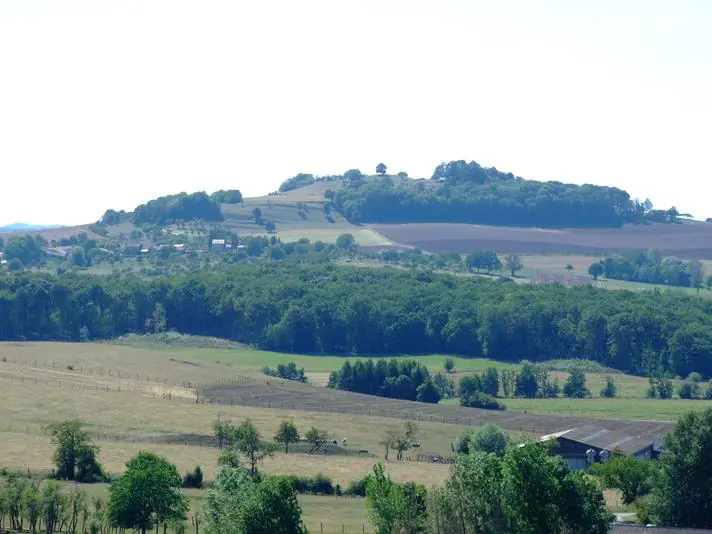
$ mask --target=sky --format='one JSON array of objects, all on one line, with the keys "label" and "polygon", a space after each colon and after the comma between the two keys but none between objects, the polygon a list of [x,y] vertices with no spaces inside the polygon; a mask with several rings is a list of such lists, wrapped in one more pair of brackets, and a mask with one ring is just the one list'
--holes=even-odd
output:
[{"label": "sky", "polygon": [[489,1],[467,0],[202,0],[0,0],[0,225],[16,222],[71,225],[96,221],[107,208],[128,210],[152,198],[176,192],[238,188],[248,197],[275,191],[283,180],[298,173],[339,174],[352,167],[371,172],[383,161],[391,172],[406,171],[410,176],[429,177],[438,163],[455,159],[471,160],[528,178],[616,186],[663,209],[672,205],[701,219],[712,215],[707,195],[712,172],[712,2],[708,0],[505,0]]}]

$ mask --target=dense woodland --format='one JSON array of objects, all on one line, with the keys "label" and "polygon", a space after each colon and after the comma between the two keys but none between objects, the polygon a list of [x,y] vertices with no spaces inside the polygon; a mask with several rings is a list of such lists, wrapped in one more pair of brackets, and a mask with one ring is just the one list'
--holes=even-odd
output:
[{"label": "dense woodland", "polygon": [[204,192],[199,192],[188,194],[184,192],[176,195],[170,195],[158,198],[136,207],[132,213],[110,209],[106,211],[100,222],[105,225],[112,225],[131,220],[135,225],[154,224],[163,225],[194,220],[217,222],[224,220],[220,207],[221,203],[233,204],[242,202],[242,193],[238,190],[220,190],[209,196]]},{"label": "dense woodland", "polygon": [[395,180],[390,176],[368,179],[360,175],[344,176],[344,187],[333,193],[333,201],[337,210],[354,223],[443,222],[487,224],[509,226],[566,227],[619,227],[625,223],[660,222],[674,222],[678,214],[676,210],[653,210],[649,201],[642,203],[632,200],[627,192],[613,187],[532,181],[490,168],[483,168],[477,163],[460,160],[438,165],[431,180]]},{"label": "dense woodland", "polygon": [[712,375],[712,302],[703,299],[672,295],[601,290],[590,287],[567,288],[559,286],[519,285],[509,282],[431,274],[427,271],[268,264],[227,267],[178,276],[147,279],[130,276],[103,278],[78,275],[6,274],[0,277],[0,340],[62,340],[105,339],[127,334],[170,330],[233,339],[267,349],[305,353],[350,354],[401,354],[440,353],[490,357],[499,360],[582,358],[594,360],[617,369],[647,374],[665,372],[686,377],[693,370],[707,377]]}]

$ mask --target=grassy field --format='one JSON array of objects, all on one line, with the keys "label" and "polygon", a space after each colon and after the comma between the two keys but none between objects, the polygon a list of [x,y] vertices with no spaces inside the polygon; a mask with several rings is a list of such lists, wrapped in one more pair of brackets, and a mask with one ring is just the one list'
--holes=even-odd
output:
[{"label": "grassy field", "polygon": [[[293,361],[307,369],[309,376],[324,376],[344,363],[343,357],[296,355],[262,352],[228,342],[215,344],[229,348],[190,346],[156,348],[149,338],[134,338],[135,346],[112,344],[0,343],[0,386],[3,392],[3,409],[0,418],[0,467],[37,473],[51,473],[53,447],[43,429],[50,423],[75,417],[85,422],[93,440],[101,449],[99,457],[108,473],[122,473],[125,463],[140,450],[150,450],[168,458],[183,474],[200,464],[208,482],[215,478],[218,451],[211,437],[213,422],[218,418],[236,422],[249,417],[267,440],[273,436],[282,420],[292,419],[302,433],[312,426],[328,430],[336,439],[347,438],[347,447],[332,447],[324,454],[309,455],[296,449],[288,455],[279,450],[260,467],[265,473],[313,476],[321,472],[343,487],[371,472],[375,461],[384,461],[379,441],[385,432],[403,424],[396,413],[386,417],[356,412],[365,405],[410,410],[408,418],[417,420],[421,450],[407,453],[407,461],[386,461],[387,470],[395,481],[415,481],[428,487],[442,484],[449,474],[449,465],[419,461],[418,454],[451,455],[451,443],[469,426],[493,421],[511,430],[518,428],[538,434],[581,424],[580,414],[604,418],[672,419],[684,410],[709,404],[704,402],[658,401],[639,398],[648,383],[643,378],[614,374],[624,394],[620,399],[567,399],[505,400],[507,413],[397,401],[282,382],[259,373],[260,367]],[[369,532],[369,524],[363,499],[301,496],[305,523],[314,532]],[[235,405],[196,403],[195,382],[218,383],[228,381],[243,384],[236,387],[249,397],[249,402]],[[488,367],[515,368],[513,364],[477,359],[455,358],[455,380]],[[428,414],[442,413],[467,414],[461,424],[442,423]],[[431,371],[441,370],[446,356],[434,355],[419,358]],[[200,507],[204,494],[200,491],[188,491],[193,513]],[[601,387],[606,373],[588,373],[589,385],[593,389]],[[633,430],[642,424],[629,421],[610,422]],[[91,493],[105,495],[106,485],[86,487]],[[610,506],[616,509],[617,495],[606,495]],[[337,413],[321,412],[324,404],[331,404]],[[642,423],[645,427],[668,428],[665,424]],[[565,368],[568,362],[552,362],[555,369]],[[562,382],[567,373],[552,371]],[[210,340],[194,339],[195,344],[210,344]],[[326,401],[320,400],[323,393],[330,397]]]},{"label": "grassy field", "polygon": [[[63,381],[76,387],[128,392],[149,396],[195,399],[195,384],[234,383],[264,384],[271,379],[261,373],[261,369],[291,362],[304,369],[309,381],[316,386],[325,386],[330,372],[340,368],[346,360],[353,362],[363,358],[355,357],[300,355],[260,351],[235,344],[223,344],[232,348],[213,348],[153,345],[148,348],[152,338],[136,337],[129,341],[140,346],[105,344],[17,343],[0,343],[0,357],[8,361],[0,369],[0,379],[20,375],[27,379],[54,384]],[[594,399],[505,399],[509,410],[544,414],[579,415],[617,419],[634,419],[672,421],[681,413],[690,409],[703,409],[711,403],[704,401],[663,401],[644,398],[649,385],[647,378],[603,369],[587,373],[588,386]],[[454,380],[493,367],[500,369],[519,369],[517,364],[478,358],[453,358],[456,372],[451,375]],[[283,395],[277,391],[268,394],[275,406],[313,408],[308,395],[286,389]],[[416,357],[432,372],[440,372],[448,356],[428,355]],[[611,400],[597,398],[609,374],[615,380],[619,397]],[[562,370],[552,370],[551,374],[562,386],[569,374]],[[565,369],[570,362],[550,362],[551,369]],[[263,388],[257,387],[253,392],[267,395]],[[429,413],[427,407],[422,407],[420,413]]]},{"label": "grassy field", "polygon": [[[184,472],[200,463],[209,479],[215,471],[217,452],[209,440],[213,421],[219,417],[236,421],[250,418],[266,438],[272,437],[281,421],[291,418],[303,433],[312,426],[327,429],[336,439],[348,438],[348,445],[344,451],[333,450],[329,455],[284,454],[280,452],[266,462],[264,468],[267,473],[313,475],[321,471],[343,485],[366,474],[383,453],[378,443],[386,430],[401,425],[400,421],[389,418],[260,407],[195,404],[195,392],[183,385],[185,381],[219,381],[245,378],[232,368],[207,361],[189,359],[185,354],[199,349],[155,350],[109,345],[42,343],[20,344],[0,343],[0,386],[4,392],[2,416],[0,420],[0,462],[5,467],[51,470],[51,446],[42,429],[49,423],[70,418],[78,418],[86,422],[93,437],[102,448],[101,457],[110,472],[120,472],[125,462],[139,450],[148,449],[164,454]],[[464,426],[422,421],[420,438],[423,452],[445,455],[449,453],[451,442],[464,430]],[[389,462],[389,469],[397,480],[421,480],[426,484],[440,483],[447,475],[447,466],[414,462]],[[269,378],[255,372],[254,383]],[[358,456],[359,449],[368,449],[370,454]],[[233,352],[223,348],[225,354]]]},{"label": "grassy field", "polygon": [[659,421],[674,421],[680,416],[687,412],[695,410],[701,410],[712,407],[712,401],[672,399],[667,400],[640,398],[622,398],[608,399],[595,397],[588,399],[570,399],[566,398],[550,399],[507,399],[503,401],[508,410],[524,411],[536,413],[568,416],[572,415],[596,418],[622,418]]}]

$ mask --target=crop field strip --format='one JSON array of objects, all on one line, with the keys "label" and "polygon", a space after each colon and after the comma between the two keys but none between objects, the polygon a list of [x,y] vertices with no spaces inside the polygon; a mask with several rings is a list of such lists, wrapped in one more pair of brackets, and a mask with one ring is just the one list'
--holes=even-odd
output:
[{"label": "crop field strip", "polygon": [[[437,404],[428,404],[384,398],[361,394],[300,385],[283,383],[278,386],[255,384],[241,386],[208,388],[199,392],[198,402],[204,402],[231,405],[261,406],[274,408],[386,417],[418,421],[428,421],[470,426],[494,423],[509,431],[537,434],[544,434],[593,423],[593,419],[578,417],[564,417],[509,411],[503,412]],[[625,428],[634,433],[648,434],[665,433],[672,427],[671,423],[650,421],[609,420],[601,419],[594,422],[612,430]]]},{"label": "crop field strip", "polygon": [[505,227],[449,223],[374,224],[370,226],[394,242],[415,246],[431,252],[450,250],[466,253],[479,249],[493,249],[500,253],[515,252],[525,254],[557,253],[600,254],[631,250],[661,249],[668,254],[672,254],[685,258],[712,259],[712,224],[687,222],[682,224],[627,226],[620,228],[603,228],[549,229]]}]

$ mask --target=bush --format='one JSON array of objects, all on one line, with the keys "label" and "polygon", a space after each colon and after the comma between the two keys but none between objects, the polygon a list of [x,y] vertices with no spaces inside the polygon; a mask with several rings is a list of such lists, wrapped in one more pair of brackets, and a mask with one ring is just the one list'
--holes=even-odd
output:
[{"label": "bush", "polygon": [[336,494],[336,488],[330,478],[320,473],[313,477],[305,477],[290,475],[281,477],[288,481],[292,488],[298,493],[305,493],[319,495],[332,495]]},{"label": "bush", "polygon": [[699,386],[697,382],[689,381],[689,380],[680,385],[678,392],[680,399],[699,399]]},{"label": "bush", "polygon": [[481,392],[475,392],[466,397],[460,397],[460,405],[468,407],[495,410],[505,410],[505,406],[488,395]]},{"label": "bush", "polygon": [[611,376],[606,376],[606,383],[604,387],[600,390],[600,396],[606,398],[612,398],[616,397],[617,391],[614,380]]},{"label": "bush", "polygon": [[448,373],[450,373],[454,372],[455,368],[455,363],[454,359],[449,357],[445,360],[444,365],[444,370]]},{"label": "bush", "polygon": [[344,495],[366,497],[366,487],[371,475],[367,475],[362,478],[351,481],[344,492]]},{"label": "bush", "polygon": [[495,454],[500,457],[504,456],[506,452],[509,440],[507,434],[498,426],[491,424],[487,424],[464,432],[456,441],[454,445],[454,450],[459,453],[468,454],[475,451]]},{"label": "bush", "polygon": [[200,467],[196,466],[192,472],[188,472],[183,479],[182,484],[182,488],[190,488],[201,489],[203,486],[203,473]]}]

